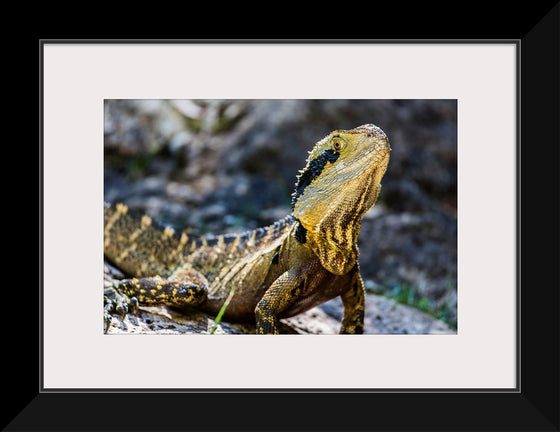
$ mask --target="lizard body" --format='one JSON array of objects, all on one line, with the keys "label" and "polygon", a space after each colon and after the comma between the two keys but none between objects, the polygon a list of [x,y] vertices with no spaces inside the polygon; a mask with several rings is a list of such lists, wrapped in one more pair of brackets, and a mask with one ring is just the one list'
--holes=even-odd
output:
[{"label": "lizard body", "polygon": [[390,148],[386,134],[378,127],[368,124],[349,130],[335,130],[318,142],[309,154],[305,168],[300,172],[292,198],[292,213],[271,225],[238,235],[221,235],[211,238],[191,239],[186,231],[176,231],[170,227],[161,227],[146,215],[139,217],[130,214],[124,204],[106,205],[104,213],[104,251],[106,258],[131,277],[105,289],[105,309],[106,327],[112,313],[123,315],[140,304],[190,305],[215,315],[228,302],[222,318],[233,321],[255,321],[259,334],[278,334],[278,319],[293,316],[338,296],[343,300],[344,312],[340,333],[362,333],[365,295],[363,282],[359,272],[357,240],[362,217],[375,204],[381,188],[380,183],[388,165]]}]

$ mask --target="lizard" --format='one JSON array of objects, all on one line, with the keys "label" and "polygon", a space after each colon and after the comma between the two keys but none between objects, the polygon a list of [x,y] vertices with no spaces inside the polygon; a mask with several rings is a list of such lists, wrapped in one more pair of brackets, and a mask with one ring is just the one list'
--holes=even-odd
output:
[{"label": "lizard", "polygon": [[159,224],[147,215],[134,215],[124,203],[104,204],[104,254],[106,259],[125,273],[125,278],[104,289],[104,319],[106,332],[113,314],[121,318],[137,311],[139,304],[195,307],[215,316],[222,311],[224,320],[232,322],[256,322],[256,334],[279,334],[278,320],[299,314],[336,297],[341,296],[344,310],[340,330],[340,334],[362,334],[364,329],[365,289],[358,262],[359,252],[357,242],[363,216],[373,207],[380,193],[382,179],[388,166],[391,150],[388,138],[382,129],[372,124],[365,124],[349,130],[337,129],[317,142],[308,154],[305,168],[299,171],[291,198],[291,213],[271,225],[237,234],[190,238],[187,229],[179,230]]}]

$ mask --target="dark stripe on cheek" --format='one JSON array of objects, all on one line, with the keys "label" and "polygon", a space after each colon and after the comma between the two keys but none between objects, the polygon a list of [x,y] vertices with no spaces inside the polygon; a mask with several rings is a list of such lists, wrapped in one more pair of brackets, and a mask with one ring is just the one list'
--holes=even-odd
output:
[{"label": "dark stripe on cheek", "polygon": [[307,231],[305,227],[298,221],[298,225],[295,232],[295,237],[298,241],[301,245],[302,244],[306,243],[307,239]]},{"label": "dark stripe on cheek", "polygon": [[327,163],[334,163],[339,157],[340,153],[331,149],[329,149],[324,151],[321,155],[310,161],[306,169],[299,178],[296,187],[296,189],[292,197],[292,210],[293,210],[298,199],[303,193],[306,187],[321,174]]},{"label": "dark stripe on cheek", "polygon": [[271,262],[273,264],[278,264],[279,260],[279,254],[280,246],[279,246],[275,249]]}]

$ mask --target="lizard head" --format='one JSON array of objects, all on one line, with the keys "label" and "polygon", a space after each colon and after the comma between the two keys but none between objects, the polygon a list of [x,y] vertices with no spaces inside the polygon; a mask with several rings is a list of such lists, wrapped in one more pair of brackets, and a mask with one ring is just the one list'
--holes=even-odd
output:
[{"label": "lizard head", "polygon": [[389,160],[390,148],[387,136],[381,129],[371,123],[348,130],[335,130],[318,142],[310,153],[305,168],[300,171],[292,198],[292,213],[306,231],[306,243],[320,259],[325,268],[335,274],[343,274],[350,270],[356,262],[358,253],[356,244],[363,216],[370,210],[377,200],[381,187],[381,180],[387,168]]}]

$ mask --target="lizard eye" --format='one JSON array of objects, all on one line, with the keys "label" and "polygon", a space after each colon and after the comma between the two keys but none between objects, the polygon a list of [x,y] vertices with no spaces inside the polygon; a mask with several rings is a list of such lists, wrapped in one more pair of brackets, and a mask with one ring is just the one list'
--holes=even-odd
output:
[{"label": "lizard eye", "polygon": [[337,139],[333,141],[333,146],[334,150],[339,151],[343,148],[344,145],[342,141]]}]

